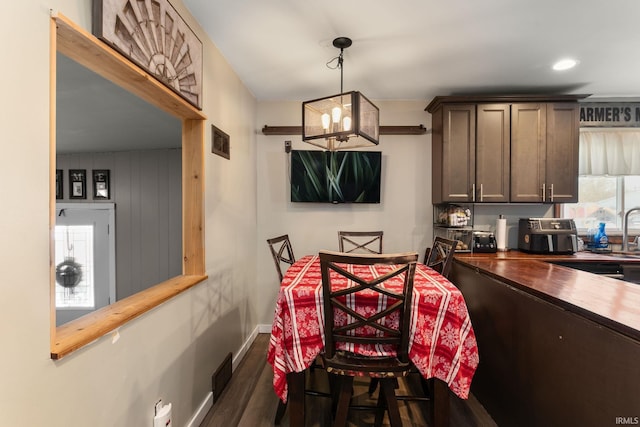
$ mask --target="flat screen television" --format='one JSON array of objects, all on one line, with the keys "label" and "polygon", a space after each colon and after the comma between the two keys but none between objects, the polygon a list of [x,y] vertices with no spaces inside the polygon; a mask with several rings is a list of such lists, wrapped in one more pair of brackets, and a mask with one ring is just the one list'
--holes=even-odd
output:
[{"label": "flat screen television", "polygon": [[291,155],[291,202],[343,203],[380,203],[381,173],[381,152],[357,151],[340,151],[334,152],[314,150],[292,150]]}]

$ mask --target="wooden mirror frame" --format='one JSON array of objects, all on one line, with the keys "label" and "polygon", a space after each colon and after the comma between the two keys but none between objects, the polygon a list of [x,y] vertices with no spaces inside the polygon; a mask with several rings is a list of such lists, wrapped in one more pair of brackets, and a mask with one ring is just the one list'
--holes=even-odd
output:
[{"label": "wooden mirror frame", "polygon": [[51,333],[50,350],[52,359],[59,359],[107,334],[120,326],[206,279],[204,261],[204,214],[203,210],[204,190],[204,138],[206,117],[198,110],[134,64],[61,14],[51,19],[50,81],[50,260],[54,259],[55,206],[56,200],[55,180],[56,158],[56,53],[60,52],[84,66],[182,121],[182,210],[183,214],[182,235],[183,268],[182,274],[60,326],[56,328],[55,282],[55,263],[50,261],[50,305]]}]

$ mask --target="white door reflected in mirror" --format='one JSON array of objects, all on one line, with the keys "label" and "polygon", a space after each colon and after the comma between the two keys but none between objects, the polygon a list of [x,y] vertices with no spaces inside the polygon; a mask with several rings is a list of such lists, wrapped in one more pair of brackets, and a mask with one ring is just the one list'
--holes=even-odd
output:
[{"label": "white door reflected in mirror", "polygon": [[56,309],[56,326],[61,325],[107,305],[115,299],[115,235],[114,204],[110,203],[99,204],[91,203],[59,203],[56,207],[55,248],[56,283],[55,287]]}]

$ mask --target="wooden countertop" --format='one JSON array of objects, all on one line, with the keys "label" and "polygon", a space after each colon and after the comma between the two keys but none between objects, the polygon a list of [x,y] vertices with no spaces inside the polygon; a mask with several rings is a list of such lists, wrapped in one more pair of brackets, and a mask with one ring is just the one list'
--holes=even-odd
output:
[{"label": "wooden countertop", "polygon": [[608,254],[604,253],[597,253],[586,251],[577,252],[570,255],[548,254],[533,254],[522,252],[518,250],[507,250],[509,251],[494,253],[472,253],[456,252],[455,257],[458,259],[481,259],[504,260],[535,260],[548,262],[551,261],[587,262],[636,263],[640,265],[640,250],[638,253],[638,258],[631,258],[613,253]]},{"label": "wooden countertop", "polygon": [[640,341],[640,285],[553,264],[550,261],[609,263],[631,263],[640,264],[640,259],[636,259],[586,252],[580,252],[570,255],[529,254],[513,250],[491,254],[456,253],[454,261],[473,268],[523,291],[536,296],[553,304],[613,329]]}]

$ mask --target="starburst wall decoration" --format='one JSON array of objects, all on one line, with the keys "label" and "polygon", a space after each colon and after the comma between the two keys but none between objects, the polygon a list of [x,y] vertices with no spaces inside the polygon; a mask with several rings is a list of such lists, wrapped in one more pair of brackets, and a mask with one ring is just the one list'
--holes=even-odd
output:
[{"label": "starburst wall decoration", "polygon": [[202,109],[202,43],[173,7],[167,0],[93,0],[93,34],[108,44],[184,98],[198,109]]}]

